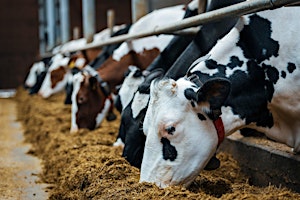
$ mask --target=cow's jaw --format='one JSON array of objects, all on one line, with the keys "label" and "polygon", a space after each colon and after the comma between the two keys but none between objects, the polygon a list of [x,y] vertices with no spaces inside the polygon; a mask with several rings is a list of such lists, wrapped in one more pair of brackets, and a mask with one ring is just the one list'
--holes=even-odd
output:
[{"label": "cow's jaw", "polygon": [[[192,83],[187,81],[181,81],[165,80],[151,85],[151,94],[149,106],[145,117],[143,129],[147,137],[145,147],[144,155],[142,164],[140,182],[152,182],[161,187],[166,187],[172,185],[179,185],[188,186],[206,165],[215,152],[218,144],[218,137],[213,122],[206,115],[206,120],[200,120],[197,115],[197,112],[205,114],[200,108],[196,113],[190,102],[184,97],[184,91],[187,87],[191,87]],[[163,87],[156,89],[157,92],[153,93],[153,86],[159,84]]]}]

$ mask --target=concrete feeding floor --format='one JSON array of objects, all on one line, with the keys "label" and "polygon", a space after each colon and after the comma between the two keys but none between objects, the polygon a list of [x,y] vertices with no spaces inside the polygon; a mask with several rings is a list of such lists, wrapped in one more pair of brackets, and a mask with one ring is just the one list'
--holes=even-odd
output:
[{"label": "concrete feeding floor", "polygon": [[36,199],[41,200],[48,198],[47,193],[45,191],[46,185],[37,183],[38,179],[37,175],[41,169],[40,159],[29,155],[27,153],[30,148],[30,145],[24,143],[24,137],[22,132],[22,128],[20,123],[16,121],[16,103],[11,99],[0,99],[0,162],[0,199],[13,200],[25,200],[29,199],[32,200]]}]

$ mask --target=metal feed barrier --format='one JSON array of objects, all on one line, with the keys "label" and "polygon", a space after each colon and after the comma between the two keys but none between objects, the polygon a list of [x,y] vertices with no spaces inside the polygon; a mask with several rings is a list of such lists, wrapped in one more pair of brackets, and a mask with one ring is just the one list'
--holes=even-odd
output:
[{"label": "metal feed barrier", "polygon": [[98,48],[106,45],[123,42],[145,37],[162,34],[172,34],[182,30],[183,32],[189,28],[202,25],[211,22],[219,20],[223,18],[236,16],[240,16],[251,13],[264,10],[271,9],[275,9],[283,6],[290,5],[300,5],[300,0],[250,0],[243,2],[237,4],[200,14],[196,16],[184,19],[179,22],[173,23],[168,26],[161,27],[157,26],[154,30],[135,34],[127,34],[119,36],[113,37],[105,41],[89,43],[82,47],[76,49],[72,49],[66,50],[60,53],[76,52],[77,51],[90,49],[94,48]]}]

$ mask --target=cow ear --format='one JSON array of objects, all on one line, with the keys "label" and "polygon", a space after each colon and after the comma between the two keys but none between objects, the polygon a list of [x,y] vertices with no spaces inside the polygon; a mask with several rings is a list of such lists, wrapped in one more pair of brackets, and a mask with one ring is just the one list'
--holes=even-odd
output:
[{"label": "cow ear", "polygon": [[90,87],[92,90],[96,90],[98,86],[98,82],[96,78],[92,76],[92,77],[89,78],[89,81]]},{"label": "cow ear", "polygon": [[222,78],[213,78],[215,79],[211,79],[204,83],[204,84],[197,92],[197,101],[198,103],[203,102],[209,102],[211,110],[218,109],[219,109],[227,98],[230,92],[231,86],[230,82],[228,79]]}]

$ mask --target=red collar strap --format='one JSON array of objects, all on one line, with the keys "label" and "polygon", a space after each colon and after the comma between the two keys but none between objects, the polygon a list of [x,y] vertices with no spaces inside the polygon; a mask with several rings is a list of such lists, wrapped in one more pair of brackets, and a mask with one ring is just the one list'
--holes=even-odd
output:
[{"label": "red collar strap", "polygon": [[213,122],[214,125],[217,131],[218,137],[218,148],[219,146],[223,141],[225,136],[225,132],[223,122],[220,116],[219,118],[214,121]]}]

